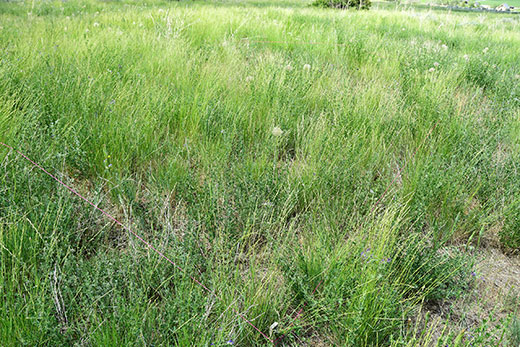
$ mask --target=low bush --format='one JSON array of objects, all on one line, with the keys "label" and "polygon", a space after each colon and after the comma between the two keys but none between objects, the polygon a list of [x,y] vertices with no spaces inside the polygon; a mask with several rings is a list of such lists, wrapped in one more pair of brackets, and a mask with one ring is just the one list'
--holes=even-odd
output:
[{"label": "low bush", "polygon": [[314,6],[326,8],[348,9],[349,8],[361,9],[365,10],[371,7],[371,0],[316,0],[313,4]]}]

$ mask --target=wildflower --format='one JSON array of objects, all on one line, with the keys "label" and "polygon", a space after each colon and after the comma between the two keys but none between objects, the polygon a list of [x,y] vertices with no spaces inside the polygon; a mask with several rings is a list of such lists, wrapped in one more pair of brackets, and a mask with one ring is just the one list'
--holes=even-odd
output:
[{"label": "wildflower", "polygon": [[288,71],[292,71],[293,69],[293,68],[289,63],[286,67],[287,72]]},{"label": "wildflower", "polygon": [[283,130],[282,129],[278,127],[274,127],[272,130],[272,135],[275,136],[281,136],[283,134]]},{"label": "wildflower", "polygon": [[445,50],[449,49],[447,48],[449,47],[445,44],[441,44],[443,45],[441,47]]},{"label": "wildflower", "polygon": [[364,258],[365,258],[370,255],[367,254],[370,253],[371,249],[372,248],[367,248],[367,249],[362,252],[361,252],[360,256]]},{"label": "wildflower", "polygon": [[433,67],[428,70],[428,71],[432,73],[433,72],[435,72],[435,68]]},{"label": "wildflower", "polygon": [[434,64],[434,67],[438,67],[440,64],[438,62],[434,62],[433,66]]},{"label": "wildflower", "polygon": [[88,33],[89,31],[89,29],[86,29],[85,32]]},{"label": "wildflower", "polygon": [[95,27],[99,27],[100,24],[98,22],[94,22],[93,25]]},{"label": "wildflower", "polygon": [[227,341],[226,344],[232,345],[233,343],[234,345],[234,341],[231,339]]},{"label": "wildflower", "polygon": [[471,275],[472,277],[476,277],[476,273],[473,271],[472,270]]},{"label": "wildflower", "polygon": [[247,84],[248,83],[252,81],[253,81],[254,77],[253,79],[253,76],[247,76],[246,79]]},{"label": "wildflower", "polygon": [[489,48],[487,47],[486,46],[482,52],[484,53],[484,54],[488,52]]},{"label": "wildflower", "polygon": [[310,71],[311,67],[311,65],[309,64],[305,64],[303,67],[304,70],[309,71]]},{"label": "wildflower", "polygon": [[515,77],[515,79],[520,79],[520,74],[517,74],[513,77]]},{"label": "wildflower", "polygon": [[466,54],[462,57],[467,61],[469,61],[469,56],[470,55]]}]

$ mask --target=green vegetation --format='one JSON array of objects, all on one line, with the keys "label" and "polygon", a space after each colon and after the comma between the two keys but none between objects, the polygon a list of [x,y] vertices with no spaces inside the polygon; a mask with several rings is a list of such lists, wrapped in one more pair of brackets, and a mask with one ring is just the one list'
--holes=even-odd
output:
[{"label": "green vegetation", "polygon": [[[494,8],[502,4],[507,4],[516,8],[516,9],[520,8],[520,0],[480,0],[482,1],[474,0],[468,0],[469,5],[473,5],[477,3],[481,5],[488,5]],[[465,2],[458,0],[414,0],[410,1],[404,1],[408,3],[437,4],[445,4],[458,5],[462,6]]]},{"label": "green vegetation", "polygon": [[313,3],[314,6],[325,8],[347,9],[351,8],[356,9],[361,9],[365,10],[371,7],[371,0],[315,0]]},{"label": "green vegetation", "polygon": [[[316,8],[300,2],[223,1],[215,2],[103,1],[66,1],[0,2],[0,141],[19,149],[134,230],[185,270],[179,271],[123,229],[52,180],[14,152],[0,147],[0,340],[4,346],[33,345],[267,345],[271,344],[233,311],[240,312],[274,340],[285,335],[278,345],[411,345],[434,338],[410,323],[418,308],[465,295],[474,285],[471,248],[478,250],[491,229],[498,235],[500,246],[510,253],[519,248],[518,212],[520,147],[520,112],[519,17],[390,9],[343,11]],[[503,336],[480,324],[475,342],[495,346]],[[473,341],[462,334],[441,330],[439,341],[461,346]],[[222,299],[218,301],[189,277],[198,278]],[[510,328],[512,340],[519,329]],[[268,333],[274,321],[279,327]]]}]

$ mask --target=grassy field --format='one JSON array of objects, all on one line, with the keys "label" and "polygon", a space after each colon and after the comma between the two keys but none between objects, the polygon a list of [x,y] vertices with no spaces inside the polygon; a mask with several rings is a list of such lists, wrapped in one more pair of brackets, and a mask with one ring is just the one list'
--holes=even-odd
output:
[{"label": "grassy field", "polygon": [[[0,140],[24,153],[139,234],[182,268],[182,272],[142,244],[137,238],[55,182],[14,151],[0,146],[0,335],[1,346],[40,345],[118,346],[122,345],[237,346],[273,345],[240,316],[246,317],[279,346],[423,346],[428,345],[471,346],[511,345],[520,344],[520,292],[507,283],[507,294],[497,293],[486,317],[450,314],[458,302],[477,302],[487,282],[478,257],[491,250],[512,263],[520,247],[520,16],[375,8],[370,11],[338,11],[312,8],[302,1],[81,1],[0,2]],[[194,282],[190,275],[201,281],[216,297]],[[492,270],[496,275],[513,267]]]},{"label": "grassy field", "polygon": [[[482,5],[488,5],[494,8],[502,4],[506,4],[510,6],[512,6],[516,8],[520,8],[520,0],[484,0],[480,1],[473,1],[473,3],[477,2]],[[458,2],[454,1],[444,1],[421,0],[417,1],[410,1],[406,3],[417,4],[434,4],[439,3],[437,4],[446,3],[451,3],[455,4]],[[462,2],[460,0],[459,4]]]}]

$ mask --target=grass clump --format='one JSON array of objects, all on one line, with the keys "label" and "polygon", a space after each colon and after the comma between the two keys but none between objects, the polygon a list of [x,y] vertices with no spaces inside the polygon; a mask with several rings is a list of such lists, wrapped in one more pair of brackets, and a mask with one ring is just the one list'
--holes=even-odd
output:
[{"label": "grass clump", "polygon": [[[83,203],[9,149],[0,148],[0,318],[0,339],[3,345],[219,345],[231,341],[237,345],[269,345],[269,341],[240,317],[246,317],[263,332],[281,338],[280,344],[379,345],[413,345],[416,337],[409,319],[419,307],[434,307],[469,293],[473,264],[467,243],[476,248],[494,231],[498,236],[497,244],[513,253],[517,248],[516,198],[520,185],[517,175],[520,152],[517,51],[519,22],[488,14],[446,13],[379,7],[372,11],[331,11],[296,1],[197,2],[141,1],[110,2],[84,0],[72,2],[0,2],[0,140],[21,151],[136,232],[184,270],[167,263],[121,227]],[[438,341],[453,341],[461,332],[439,332]],[[221,299],[211,295],[189,277],[197,278]]]}]

